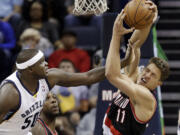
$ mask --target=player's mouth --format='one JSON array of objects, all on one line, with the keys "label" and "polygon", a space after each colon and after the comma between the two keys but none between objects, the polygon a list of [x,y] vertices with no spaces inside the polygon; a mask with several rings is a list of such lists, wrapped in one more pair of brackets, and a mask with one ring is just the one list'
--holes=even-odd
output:
[{"label": "player's mouth", "polygon": [[52,110],[57,111],[59,111],[59,109],[58,105],[53,105],[52,108]]},{"label": "player's mouth", "polygon": [[48,71],[48,67],[45,67],[44,70],[44,71],[47,75]]},{"label": "player's mouth", "polygon": [[147,81],[143,76],[140,81],[141,84],[146,84],[147,82]]}]

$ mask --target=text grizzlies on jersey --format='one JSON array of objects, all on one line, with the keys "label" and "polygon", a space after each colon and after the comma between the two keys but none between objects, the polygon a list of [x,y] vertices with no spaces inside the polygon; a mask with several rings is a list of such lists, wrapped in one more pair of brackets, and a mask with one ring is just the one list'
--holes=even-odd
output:
[{"label": "text grizzlies on jersey", "polygon": [[22,114],[21,115],[22,119],[23,118],[29,115],[34,111],[39,108],[43,106],[43,101],[39,100],[41,101],[35,102],[35,104],[34,104],[27,110]]}]

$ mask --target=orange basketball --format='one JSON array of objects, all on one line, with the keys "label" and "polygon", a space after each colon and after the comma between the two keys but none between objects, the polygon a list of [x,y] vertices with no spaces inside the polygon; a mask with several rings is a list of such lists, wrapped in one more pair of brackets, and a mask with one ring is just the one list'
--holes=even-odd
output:
[{"label": "orange basketball", "polygon": [[154,14],[152,10],[149,9],[150,5],[151,4],[145,4],[145,0],[130,0],[132,1],[128,2],[124,9],[124,10],[126,14],[125,19],[124,19],[126,24],[130,27],[135,27],[136,29],[140,29],[145,27],[152,22],[153,19],[155,14]]}]

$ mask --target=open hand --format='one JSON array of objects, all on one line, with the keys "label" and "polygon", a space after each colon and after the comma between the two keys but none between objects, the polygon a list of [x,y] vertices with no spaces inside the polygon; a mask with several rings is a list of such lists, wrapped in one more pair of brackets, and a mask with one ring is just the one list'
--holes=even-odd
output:
[{"label": "open hand", "polygon": [[123,21],[126,15],[127,14],[123,11],[125,10],[122,10],[121,13],[120,12],[116,18],[115,23],[114,21],[113,31],[113,35],[121,36],[131,32],[133,32],[134,28],[126,29],[123,25]]},{"label": "open hand", "polygon": [[146,0],[145,3],[150,5],[149,9],[153,11],[155,15],[152,22],[153,24],[156,20],[158,15],[158,10],[156,5],[150,0]]}]

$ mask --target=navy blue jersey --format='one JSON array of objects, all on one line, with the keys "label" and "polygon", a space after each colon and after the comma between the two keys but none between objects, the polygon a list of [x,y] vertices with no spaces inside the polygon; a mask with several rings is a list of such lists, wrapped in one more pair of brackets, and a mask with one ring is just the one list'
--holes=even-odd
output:
[{"label": "navy blue jersey", "polygon": [[44,129],[46,133],[46,135],[58,135],[56,131],[53,133],[53,131],[49,128],[48,127],[46,123],[40,118],[38,118],[38,122],[41,124]]},{"label": "navy blue jersey", "polygon": [[[128,96],[127,96],[121,92],[113,99],[112,103],[109,107],[107,111],[106,116],[104,122],[105,126],[109,128],[111,133],[114,135],[141,135],[144,133],[146,126],[146,125],[148,121],[144,121],[138,120],[138,119],[135,114],[134,109],[130,101]],[[108,133],[103,133],[106,134]]]}]

